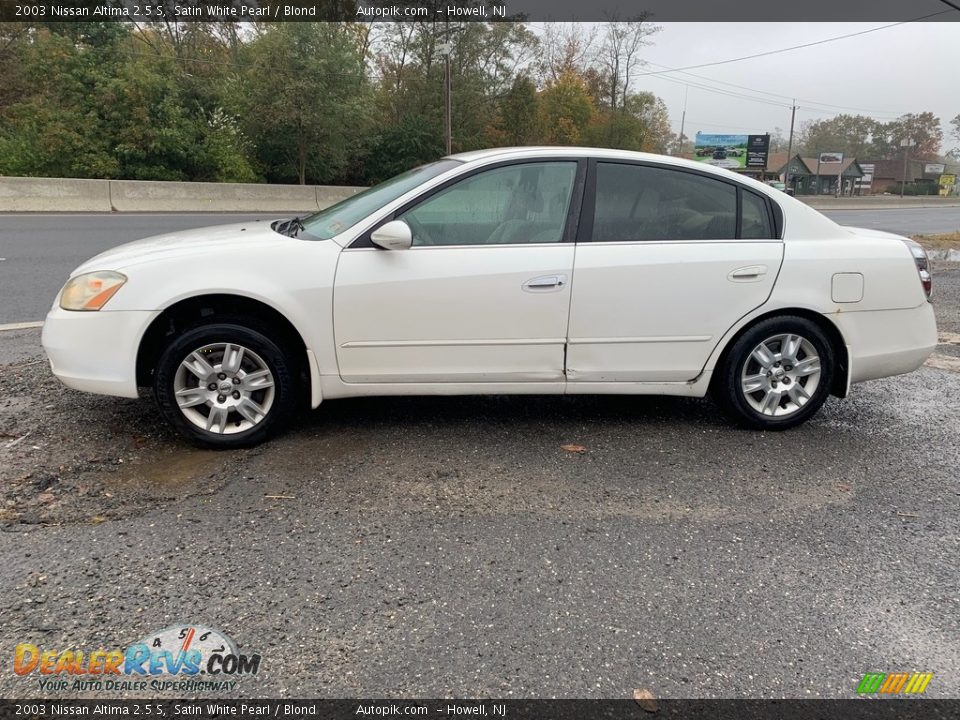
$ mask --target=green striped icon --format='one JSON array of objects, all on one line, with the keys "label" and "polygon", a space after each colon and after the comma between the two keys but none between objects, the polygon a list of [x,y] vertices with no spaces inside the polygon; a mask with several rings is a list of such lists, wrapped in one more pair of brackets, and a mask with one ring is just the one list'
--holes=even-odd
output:
[{"label": "green striped icon", "polygon": [[907,694],[918,695],[923,693],[933,677],[933,673],[866,673],[855,691],[860,695],[881,694],[889,695],[900,694]]}]

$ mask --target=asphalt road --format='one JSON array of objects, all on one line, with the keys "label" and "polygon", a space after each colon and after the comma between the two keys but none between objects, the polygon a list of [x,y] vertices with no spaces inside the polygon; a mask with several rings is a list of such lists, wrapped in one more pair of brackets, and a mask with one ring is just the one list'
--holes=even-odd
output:
[{"label": "asphalt road", "polygon": [[[74,268],[94,255],[118,244],[169,231],[249,220],[270,220],[270,215],[169,214],[0,214],[0,281],[3,302],[0,306],[0,324],[42,320],[58,290]],[[862,211],[858,210],[837,210],[826,213],[842,224],[877,228],[904,234],[953,232],[960,229],[960,206],[954,207],[920,209],[916,208]]]},{"label": "asphalt road", "polygon": [[266,215],[193,213],[183,214],[92,213],[88,214],[0,214],[0,291],[3,301],[0,311],[0,324],[42,320],[60,288],[75,267],[97,254],[117,245],[166,232],[257,219],[264,221],[276,216]]},{"label": "asphalt road", "polygon": [[[10,487],[0,539],[0,655],[11,659],[14,644],[32,641],[45,649],[119,647],[167,626],[199,622],[222,630],[262,660],[259,676],[242,679],[234,692],[245,697],[627,697],[638,687],[662,697],[852,697],[863,672],[924,671],[935,672],[928,697],[960,696],[960,580],[957,575],[960,447],[960,374],[925,367],[912,375],[860,385],[847,401],[830,400],[819,416],[795,431],[766,434],[731,429],[707,400],[614,397],[404,398],[333,401],[300,419],[288,434],[256,450],[225,453],[200,452],[183,444],[160,423],[149,401],[100,398],[59,388],[38,358],[36,330],[10,334],[25,349],[19,365],[0,368],[0,430],[26,441],[0,452],[0,486]],[[41,692],[36,678],[0,672],[0,697],[75,697],[77,692]]]},{"label": "asphalt road", "polygon": [[905,235],[926,234],[935,234],[960,232],[960,206],[934,208],[912,208],[853,210],[831,210],[823,213],[842,225],[872,228]]}]

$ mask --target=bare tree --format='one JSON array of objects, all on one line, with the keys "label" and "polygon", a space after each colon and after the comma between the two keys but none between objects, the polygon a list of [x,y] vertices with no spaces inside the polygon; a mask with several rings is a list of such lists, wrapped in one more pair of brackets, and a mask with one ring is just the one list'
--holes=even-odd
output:
[{"label": "bare tree", "polygon": [[592,27],[585,33],[581,23],[557,23],[549,22],[544,24],[544,29],[541,38],[541,58],[537,66],[542,84],[552,84],[568,72],[583,76],[590,67],[596,44],[596,29]]},{"label": "bare tree", "polygon": [[615,14],[603,25],[603,34],[597,53],[597,60],[605,81],[607,98],[610,110],[625,109],[633,75],[644,64],[640,57],[641,48],[651,43],[648,38],[662,28],[647,22],[647,14],[641,14],[629,20],[620,21]]}]

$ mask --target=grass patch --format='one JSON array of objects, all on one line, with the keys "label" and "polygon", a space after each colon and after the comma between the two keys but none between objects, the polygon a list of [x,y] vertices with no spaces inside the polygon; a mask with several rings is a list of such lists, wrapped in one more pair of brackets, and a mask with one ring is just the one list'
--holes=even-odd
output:
[{"label": "grass patch", "polygon": [[960,249],[960,231],[952,233],[931,235],[914,235],[913,239],[922,244],[925,248],[934,249]]}]

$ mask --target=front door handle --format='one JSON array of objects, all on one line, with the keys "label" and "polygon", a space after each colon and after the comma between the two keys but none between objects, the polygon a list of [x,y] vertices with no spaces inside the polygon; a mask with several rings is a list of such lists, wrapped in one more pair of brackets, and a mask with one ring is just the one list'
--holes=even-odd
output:
[{"label": "front door handle", "polygon": [[562,274],[557,274],[553,275],[546,275],[533,278],[525,282],[522,287],[525,291],[532,292],[541,292],[561,289],[567,282],[567,276]]}]

